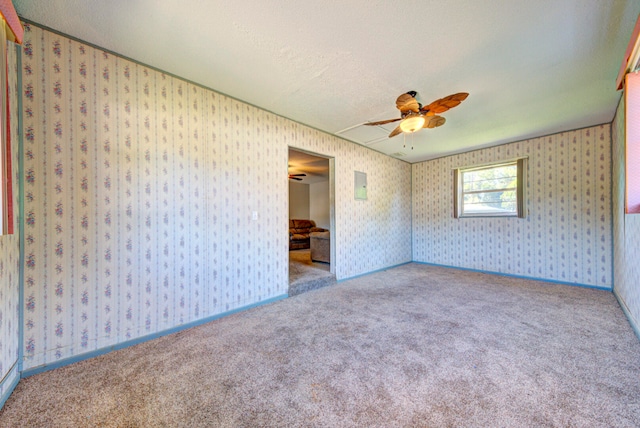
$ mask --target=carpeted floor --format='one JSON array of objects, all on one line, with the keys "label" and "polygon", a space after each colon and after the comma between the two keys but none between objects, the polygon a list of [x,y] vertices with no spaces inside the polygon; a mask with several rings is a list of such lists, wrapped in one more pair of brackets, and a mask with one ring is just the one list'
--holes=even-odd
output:
[{"label": "carpeted floor", "polygon": [[413,264],[408,264],[306,293],[237,314],[195,328],[21,380],[0,414],[0,426],[87,426],[304,427],[408,427],[472,426],[511,427],[555,426],[598,427],[636,427],[640,425],[640,343],[610,292]]},{"label": "carpeted floor", "polygon": [[294,296],[312,290],[332,285],[336,283],[335,275],[330,272],[330,264],[321,262],[317,262],[311,261],[310,249],[300,249],[298,250],[293,250],[289,252],[289,288],[288,292],[289,296]]}]

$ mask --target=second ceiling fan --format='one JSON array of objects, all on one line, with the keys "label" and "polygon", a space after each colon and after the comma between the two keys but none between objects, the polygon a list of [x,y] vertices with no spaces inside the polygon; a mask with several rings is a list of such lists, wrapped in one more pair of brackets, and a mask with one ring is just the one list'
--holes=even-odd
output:
[{"label": "second ceiling fan", "polygon": [[368,126],[381,125],[394,122],[401,120],[401,123],[389,134],[389,138],[393,137],[403,132],[408,133],[412,133],[424,128],[433,128],[438,127],[444,124],[446,120],[444,117],[438,115],[458,105],[467,98],[469,94],[464,92],[456,93],[437,100],[423,107],[415,98],[417,91],[410,91],[399,96],[396,101],[396,107],[401,111],[401,117],[399,118],[367,123]]},{"label": "second ceiling fan", "polygon": [[306,177],[306,174],[302,173],[300,174],[288,174],[288,178],[294,180],[298,181],[302,181],[302,178],[298,178],[301,177]]}]

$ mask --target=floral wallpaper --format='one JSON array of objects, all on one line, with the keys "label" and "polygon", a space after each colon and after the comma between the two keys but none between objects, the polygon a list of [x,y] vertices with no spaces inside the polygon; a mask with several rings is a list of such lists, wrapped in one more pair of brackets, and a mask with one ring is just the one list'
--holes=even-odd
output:
[{"label": "floral wallpaper", "polygon": [[613,159],[613,214],[614,236],[614,292],[626,310],[632,324],[636,330],[640,332],[640,266],[638,262],[640,258],[640,243],[638,239],[640,235],[640,214],[625,214],[625,119],[624,96],[620,102],[612,125]]},{"label": "floral wallpaper", "polygon": [[[411,168],[408,164],[304,126],[209,90],[27,23],[22,53],[25,207],[24,362],[25,370],[82,354],[286,294],[288,287],[288,195],[287,164],[289,145],[335,158],[335,237],[338,246],[335,267],[338,280],[411,260]],[[370,199],[364,203],[353,200],[353,170],[369,173]],[[258,212],[258,220],[252,220],[252,211]]]},{"label": "floral wallpaper", "polygon": [[[20,239],[19,230],[15,221],[14,234],[10,235],[0,236],[0,403],[9,392],[12,385],[20,376],[18,369],[20,326],[19,321],[19,293]],[[8,65],[9,95],[11,108],[10,115],[12,166],[14,173],[13,203],[14,211],[14,218],[18,218],[18,173],[19,151],[18,122],[17,83],[17,70],[15,66],[17,57],[16,46],[12,43],[8,43]]]},{"label": "floral wallpaper", "polygon": [[[611,139],[610,134],[611,127],[607,124],[504,145],[442,158],[413,165],[413,259],[417,261],[608,288],[612,287]],[[469,166],[516,158],[528,155],[528,182],[527,193],[529,214],[525,219],[511,218],[453,218],[452,169],[459,167]]]}]

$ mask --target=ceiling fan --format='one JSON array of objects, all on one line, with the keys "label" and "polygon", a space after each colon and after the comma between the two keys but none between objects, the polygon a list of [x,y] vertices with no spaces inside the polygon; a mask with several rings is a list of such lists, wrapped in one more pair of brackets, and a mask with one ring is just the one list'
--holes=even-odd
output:
[{"label": "ceiling fan", "polygon": [[394,122],[401,120],[401,123],[389,134],[389,138],[393,137],[403,132],[408,133],[412,133],[424,128],[433,128],[441,126],[446,122],[445,118],[437,115],[458,105],[467,98],[469,94],[464,92],[456,93],[437,100],[426,106],[422,106],[415,98],[417,91],[410,91],[399,96],[396,101],[396,107],[400,110],[401,114],[400,118],[385,120],[376,122],[366,123],[367,126],[381,125]]},{"label": "ceiling fan", "polygon": [[301,177],[306,177],[306,174],[302,173],[303,174],[288,174],[288,178],[293,180],[302,181],[302,178],[298,178]]}]

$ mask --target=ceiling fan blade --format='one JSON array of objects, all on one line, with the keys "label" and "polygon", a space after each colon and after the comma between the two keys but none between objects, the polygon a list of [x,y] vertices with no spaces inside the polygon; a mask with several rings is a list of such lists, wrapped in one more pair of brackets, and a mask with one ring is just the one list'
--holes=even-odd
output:
[{"label": "ceiling fan blade", "polygon": [[419,112],[420,110],[420,105],[413,96],[408,93],[399,96],[396,101],[396,107],[403,113],[410,112],[408,111]]},{"label": "ceiling fan blade", "polygon": [[446,118],[439,116],[430,116],[432,117],[427,117],[424,125],[423,128],[433,128],[441,126],[446,122]]},{"label": "ceiling fan blade", "polygon": [[402,119],[400,118],[395,118],[397,119],[392,119],[374,122],[365,123],[364,125],[371,126],[377,125],[381,125],[394,122]]},{"label": "ceiling fan blade", "polygon": [[289,176],[289,179],[298,181],[302,181],[302,179],[301,178]]},{"label": "ceiling fan blade", "polygon": [[400,127],[401,126],[397,126],[389,135],[389,138],[391,138],[403,132],[402,131]]},{"label": "ceiling fan blade", "polygon": [[469,93],[456,93],[443,98],[437,100],[422,108],[422,110],[431,113],[437,114],[442,113],[448,110],[457,106],[468,97]]},{"label": "ceiling fan blade", "polygon": [[307,175],[303,173],[299,173],[301,174],[289,174],[289,177],[300,177],[302,176],[303,177]]}]

